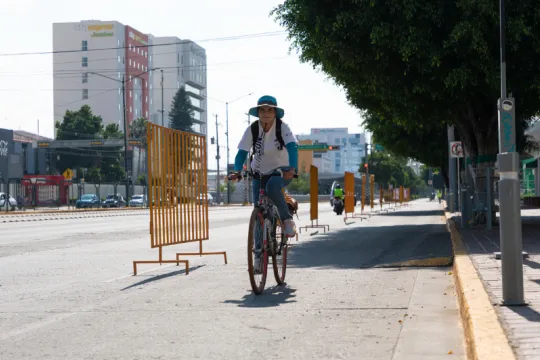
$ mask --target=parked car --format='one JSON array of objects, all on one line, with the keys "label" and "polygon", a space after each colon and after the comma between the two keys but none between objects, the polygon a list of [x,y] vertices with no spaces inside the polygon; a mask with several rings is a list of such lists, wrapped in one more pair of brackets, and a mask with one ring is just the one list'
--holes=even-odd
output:
[{"label": "parked car", "polygon": [[146,206],[147,202],[146,200],[146,196],[141,194],[136,194],[138,195],[133,195],[130,201],[129,202],[129,206],[132,207],[142,207]]},{"label": "parked car", "polygon": [[[0,193],[0,209],[1,209],[5,210],[6,206],[8,206],[6,203],[6,200],[7,194],[3,193]],[[9,202],[8,202],[10,211],[15,211],[15,210],[17,206],[17,201],[11,196],[9,196]]]},{"label": "parked car", "polygon": [[110,193],[102,203],[102,207],[105,208],[120,207],[124,207],[126,206],[126,202],[123,197],[119,194],[114,195]]},{"label": "parked car", "polygon": [[97,207],[98,209],[100,205],[100,201],[96,194],[85,194],[81,196],[81,198],[76,201],[76,208],[92,208]]},{"label": "parked car", "polygon": [[[215,204],[213,196],[209,193],[207,193],[207,201],[208,205],[213,205]],[[201,203],[204,201],[204,194],[200,194],[197,198],[197,200],[200,204]]]}]

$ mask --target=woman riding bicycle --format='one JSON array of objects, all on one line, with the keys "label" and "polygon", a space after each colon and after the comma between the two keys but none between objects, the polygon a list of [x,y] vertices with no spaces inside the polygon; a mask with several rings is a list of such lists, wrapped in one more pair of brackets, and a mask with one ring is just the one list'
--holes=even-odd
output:
[{"label": "woman riding bicycle", "polygon": [[260,176],[273,173],[276,169],[280,169],[284,172],[282,177],[276,176],[269,178],[265,188],[267,194],[277,208],[283,226],[283,230],[286,237],[294,237],[296,233],[295,224],[289,211],[284,195],[283,190],[292,180],[298,168],[298,155],[297,140],[288,125],[283,122],[284,110],[277,106],[277,101],[274,97],[266,95],[259,99],[257,105],[249,110],[249,115],[260,118],[246,129],[239,144],[234,166],[235,173],[230,175],[229,180],[241,179],[240,173],[249,151],[253,148],[253,157],[251,161],[251,172],[253,176],[253,193],[254,205],[258,204],[261,183]]}]

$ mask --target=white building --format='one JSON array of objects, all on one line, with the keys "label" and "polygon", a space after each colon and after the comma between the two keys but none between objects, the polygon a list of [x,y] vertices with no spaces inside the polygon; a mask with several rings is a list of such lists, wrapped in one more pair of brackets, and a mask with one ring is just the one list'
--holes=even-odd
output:
[{"label": "white building", "polygon": [[[160,125],[168,126],[169,119],[168,115],[172,105],[173,98],[180,87],[184,86],[190,97],[191,103],[194,108],[194,131],[202,134],[207,135],[206,59],[206,50],[190,40],[182,40],[177,37],[156,37],[150,36],[155,45],[153,52],[153,65],[160,70],[154,73],[153,92],[154,107],[149,120]],[[162,101],[164,110],[163,115],[161,111]]]},{"label": "white building", "polygon": [[364,153],[366,140],[364,133],[350,134],[347,128],[312,128],[310,134],[297,135],[299,140],[311,140],[315,143],[324,143],[330,145],[340,145],[340,151],[328,151],[325,153],[318,153],[314,152],[313,164],[319,168],[321,172],[330,173],[341,173],[346,171],[356,173],[359,171]]},{"label": "white building", "polygon": [[115,21],[90,20],[78,22],[53,24],[53,52],[54,119],[61,122],[66,110],[77,110],[86,103],[91,107],[93,113],[102,117],[104,125],[115,123],[124,131],[123,115],[122,78],[126,78],[125,85],[126,119],[128,125],[138,117],[149,118],[151,101],[150,94],[152,79],[152,62],[148,36],[133,28]]}]

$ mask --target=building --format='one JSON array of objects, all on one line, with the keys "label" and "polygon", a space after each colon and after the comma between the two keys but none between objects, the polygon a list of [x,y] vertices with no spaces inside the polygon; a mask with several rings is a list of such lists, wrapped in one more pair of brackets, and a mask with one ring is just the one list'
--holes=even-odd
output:
[{"label": "building", "polygon": [[201,134],[207,135],[207,101],[206,50],[190,40],[182,40],[177,37],[156,37],[150,36],[151,41],[156,45],[153,50],[153,64],[158,70],[154,74],[152,98],[155,104],[149,120],[167,127],[169,120],[168,116],[172,105],[173,99],[180,87],[185,87],[194,110],[194,131]]},{"label": "building", "polygon": [[301,134],[297,136],[299,141],[307,140],[311,140],[314,144],[319,143],[331,145],[340,145],[340,151],[313,152],[313,158],[312,163],[319,168],[319,172],[324,173],[337,173],[350,172],[357,173],[361,167],[362,157],[364,157],[366,139],[364,133],[350,134],[347,128],[313,128],[309,134]]},{"label": "building", "polygon": [[149,47],[149,36],[129,26],[113,21],[90,20],[78,22],[53,24],[53,52],[54,121],[62,121],[65,110],[75,110],[88,103],[93,112],[103,118],[104,125],[115,123],[124,131],[123,112],[122,82],[125,78],[125,94],[126,120],[128,125],[138,117],[149,118],[151,101],[150,96],[153,78],[151,49]]}]

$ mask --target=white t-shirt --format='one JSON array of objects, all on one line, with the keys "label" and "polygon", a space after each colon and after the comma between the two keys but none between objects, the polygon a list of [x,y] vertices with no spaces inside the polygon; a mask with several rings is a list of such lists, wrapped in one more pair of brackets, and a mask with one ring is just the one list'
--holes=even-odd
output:
[{"label": "white t-shirt", "polygon": [[[269,173],[279,167],[285,167],[289,166],[289,157],[286,147],[279,151],[279,142],[276,136],[276,120],[273,124],[269,131],[265,133],[259,120],[259,129],[258,138],[255,146],[253,159],[251,165],[251,170],[258,173],[265,174]],[[248,151],[252,149],[253,142],[252,137],[251,126],[246,129],[237,149]],[[287,124],[282,121],[281,128],[281,132],[283,140],[286,145],[292,142],[296,143],[297,139]]]}]

